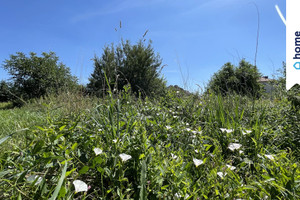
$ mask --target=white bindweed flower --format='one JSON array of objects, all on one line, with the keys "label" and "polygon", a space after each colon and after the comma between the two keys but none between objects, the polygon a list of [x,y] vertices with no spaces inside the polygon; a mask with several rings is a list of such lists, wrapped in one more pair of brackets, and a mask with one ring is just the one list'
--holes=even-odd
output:
[{"label": "white bindweed flower", "polygon": [[166,126],[167,131],[168,130],[171,129],[171,126]]},{"label": "white bindweed flower", "polygon": [[193,161],[196,167],[200,166],[199,165],[203,164],[203,161],[199,159],[193,158]]},{"label": "white bindweed flower", "polygon": [[93,149],[96,155],[102,154],[103,150],[102,152],[102,149],[98,148],[95,148]]},{"label": "white bindweed flower", "polygon": [[80,180],[76,180],[74,181],[73,182],[73,183],[75,187],[75,191],[76,193],[84,191],[82,192],[84,192],[88,191],[88,187],[86,183]]},{"label": "white bindweed flower", "polygon": [[238,143],[230,143],[228,147],[231,151],[233,151],[239,149],[242,145]]},{"label": "white bindweed flower", "polygon": [[244,130],[246,131],[242,131],[243,136],[244,135],[248,134],[252,132],[251,130]]},{"label": "white bindweed flower", "polygon": [[223,179],[227,174],[222,172],[217,172],[217,175],[221,178]]},{"label": "white bindweed flower", "polygon": [[176,154],[171,153],[171,157],[174,159],[175,159],[179,156],[174,155]]},{"label": "white bindweed flower", "polygon": [[235,170],[237,168],[235,167],[230,165],[226,165],[228,169],[229,168],[231,170]]},{"label": "white bindweed flower", "polygon": [[28,177],[27,180],[29,182],[35,182],[33,181],[37,180],[35,184],[36,185],[40,184],[42,181],[42,177],[40,177],[37,175],[32,175]]},{"label": "white bindweed flower", "polygon": [[123,162],[124,162],[132,158],[132,156],[124,153],[123,153],[119,155]]},{"label": "white bindweed flower", "polygon": [[272,155],[265,154],[265,158],[266,157],[271,160],[274,160],[274,156]]},{"label": "white bindweed flower", "polygon": [[220,130],[224,133],[225,132],[230,133],[234,131],[233,129],[220,128]]}]

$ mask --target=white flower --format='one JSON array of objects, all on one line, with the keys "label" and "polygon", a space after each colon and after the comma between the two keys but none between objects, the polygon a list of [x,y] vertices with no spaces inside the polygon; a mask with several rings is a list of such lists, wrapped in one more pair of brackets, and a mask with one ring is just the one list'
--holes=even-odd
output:
[{"label": "white flower", "polygon": [[98,129],[99,133],[100,132],[104,129],[99,128],[101,129]]},{"label": "white flower", "polygon": [[191,129],[190,128],[186,128],[186,131],[191,131]]},{"label": "white flower", "polygon": [[179,156],[177,156],[172,153],[171,152],[171,156],[174,160],[175,159]]},{"label": "white flower", "polygon": [[233,129],[220,128],[221,131],[224,132],[230,133],[234,131]]},{"label": "white flower", "polygon": [[196,167],[200,166],[199,165],[203,164],[203,161],[199,159],[193,158],[193,161]]},{"label": "white flower", "polygon": [[265,154],[265,158],[266,157],[271,160],[274,160],[274,156],[272,155]]},{"label": "white flower", "polygon": [[96,155],[102,154],[103,150],[102,152],[102,149],[98,148],[95,148],[93,149]]},{"label": "white flower", "polygon": [[199,150],[196,149],[195,152],[198,153],[199,153]]},{"label": "white flower", "polygon": [[115,139],[111,140],[115,143],[117,142],[117,139]]},{"label": "white flower", "polygon": [[189,126],[189,123],[186,123],[186,126]]},{"label": "white flower", "polygon": [[244,130],[246,131],[242,131],[243,136],[244,135],[248,134],[252,132],[251,130]]},{"label": "white flower", "polygon": [[80,192],[84,191],[84,192],[88,191],[88,187],[86,183],[80,180],[77,180],[73,181],[73,183],[75,187],[75,192],[78,193],[76,192]]},{"label": "white flower", "polygon": [[235,170],[236,168],[236,167],[229,165],[225,165],[231,170]]},{"label": "white flower", "polygon": [[230,143],[228,147],[231,151],[233,151],[239,149],[242,145],[238,143]]},{"label": "white flower", "polygon": [[123,153],[119,155],[123,162],[124,162],[132,158],[130,155]]},{"label": "white flower", "polygon": [[221,178],[223,179],[227,174],[222,172],[217,172],[217,175]]},{"label": "white flower", "polygon": [[171,129],[171,126],[166,126],[167,131],[168,130]]},{"label": "white flower", "polygon": [[40,177],[37,175],[32,175],[28,177],[27,180],[29,182],[35,182],[33,181],[37,180],[35,184],[36,185],[40,184],[42,180],[42,177]]}]

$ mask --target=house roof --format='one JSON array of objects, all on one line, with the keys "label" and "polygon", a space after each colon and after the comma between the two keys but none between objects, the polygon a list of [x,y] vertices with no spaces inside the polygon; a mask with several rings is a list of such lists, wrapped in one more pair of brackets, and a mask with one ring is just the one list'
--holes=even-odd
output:
[{"label": "house roof", "polygon": [[258,82],[264,83],[262,82],[269,82],[273,80],[271,79],[269,79],[268,76],[263,76],[259,78]]}]

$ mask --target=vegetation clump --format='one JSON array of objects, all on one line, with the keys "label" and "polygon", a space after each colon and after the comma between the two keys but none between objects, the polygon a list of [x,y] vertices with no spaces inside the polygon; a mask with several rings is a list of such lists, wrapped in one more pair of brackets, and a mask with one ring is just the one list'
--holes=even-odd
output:
[{"label": "vegetation clump", "polygon": [[62,90],[69,90],[77,86],[77,78],[71,75],[70,69],[63,64],[62,63],[58,63],[59,59],[54,52],[47,53],[43,52],[41,57],[37,56],[36,53],[31,52],[29,58],[23,53],[17,51],[16,55],[11,55],[9,59],[5,60],[3,67],[8,72],[11,77],[9,83],[2,82],[1,85],[2,97],[4,94],[3,100],[8,99],[12,100],[15,104],[22,104],[27,100],[40,97],[50,93],[57,93]]},{"label": "vegetation clump", "polygon": [[252,65],[244,60],[240,61],[238,68],[228,62],[221,69],[221,70],[214,74],[210,81],[208,85],[208,90],[213,91],[211,92],[219,93],[223,96],[229,94],[234,93],[245,96],[257,97],[261,96],[262,89],[260,83],[258,83],[258,80],[261,76],[256,66]]},{"label": "vegetation clump", "polygon": [[141,93],[143,97],[148,96],[160,95],[164,93],[165,89],[165,82],[161,76],[160,78],[160,73],[163,67],[162,65],[162,61],[158,54],[155,53],[150,41],[147,46],[142,39],[137,44],[133,45],[127,40],[126,42],[122,41],[120,45],[116,46],[112,45],[104,48],[102,56],[100,58],[95,55],[94,62],[94,71],[91,75],[87,88],[89,93],[99,96],[104,96],[110,88],[114,91],[119,91],[123,90],[125,85],[129,84],[133,93],[137,95]]}]

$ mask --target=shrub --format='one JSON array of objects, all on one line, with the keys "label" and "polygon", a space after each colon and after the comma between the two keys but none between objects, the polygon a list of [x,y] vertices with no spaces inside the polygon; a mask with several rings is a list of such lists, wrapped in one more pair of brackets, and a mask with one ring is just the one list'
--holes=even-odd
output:
[{"label": "shrub", "polygon": [[103,95],[107,92],[109,88],[113,90],[123,90],[125,85],[130,84],[133,93],[137,95],[140,93],[144,96],[151,96],[154,94],[161,94],[165,88],[165,81],[160,76],[161,67],[162,61],[158,55],[154,51],[150,41],[148,45],[145,45],[141,39],[136,45],[131,45],[128,39],[126,42],[122,41],[122,43],[115,47],[114,44],[105,47],[101,58],[95,56],[94,61],[94,72],[92,73],[87,86],[89,92],[98,96]]},{"label": "shrub", "polygon": [[259,97],[261,93],[261,87],[258,80],[261,75],[258,70],[257,67],[252,65],[244,60],[242,60],[237,68],[229,62],[224,65],[220,71],[214,74],[210,81],[208,85],[208,90],[218,93],[219,91],[223,96],[229,93],[236,93],[245,96]]},{"label": "shrub", "polygon": [[55,54],[54,52],[47,53],[43,52],[42,57],[38,57],[35,53],[31,52],[29,58],[23,53],[17,51],[16,55],[11,55],[9,59],[4,62],[3,68],[8,71],[11,77],[12,85],[10,88],[12,91],[14,100],[18,99],[27,100],[29,99],[43,96],[48,93],[56,93],[60,90],[65,89],[69,89],[76,86],[77,79],[70,74],[70,69],[63,64],[58,62],[59,58]]}]

